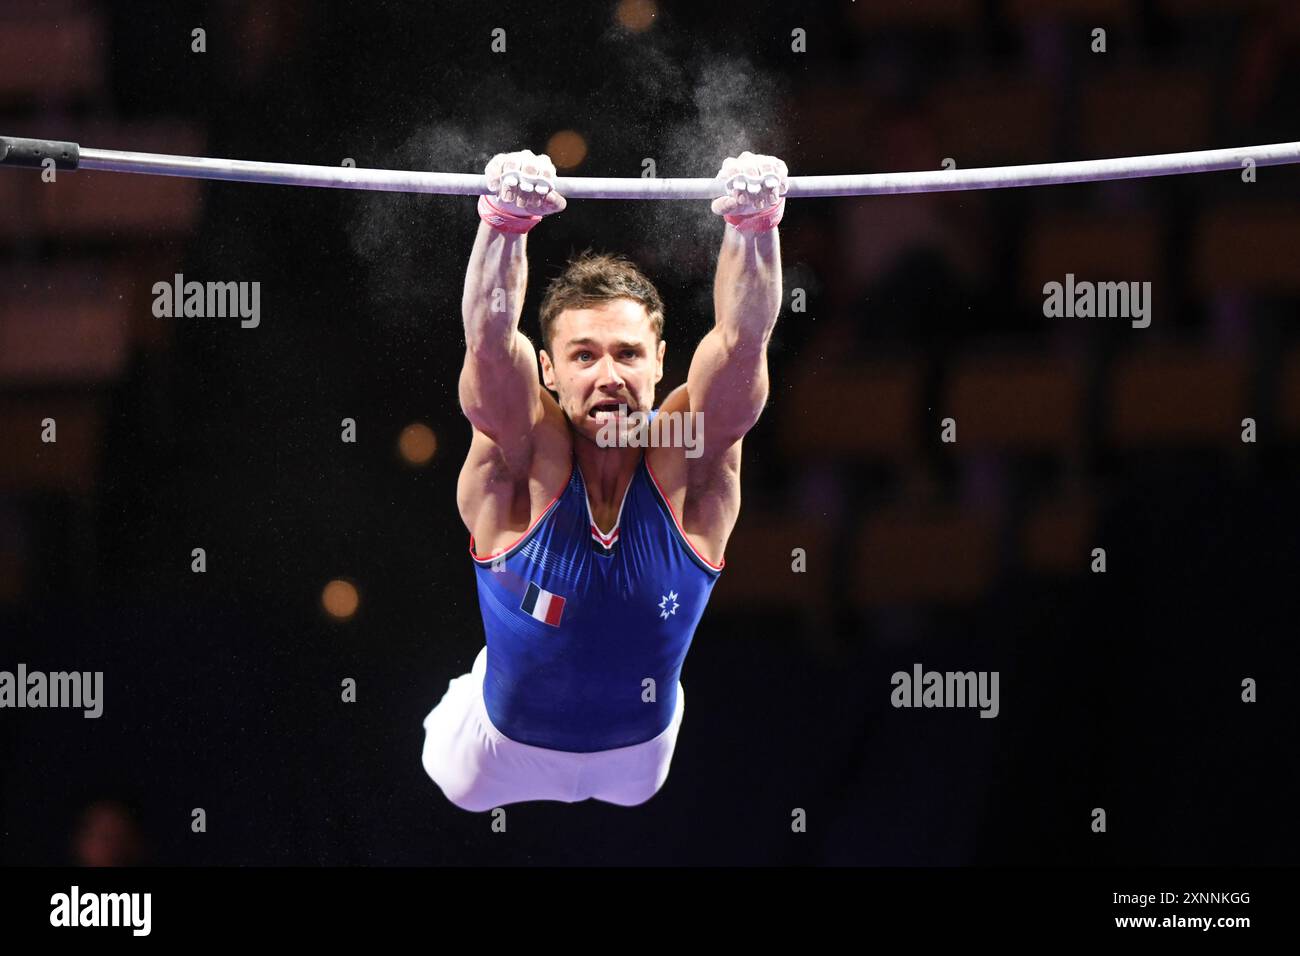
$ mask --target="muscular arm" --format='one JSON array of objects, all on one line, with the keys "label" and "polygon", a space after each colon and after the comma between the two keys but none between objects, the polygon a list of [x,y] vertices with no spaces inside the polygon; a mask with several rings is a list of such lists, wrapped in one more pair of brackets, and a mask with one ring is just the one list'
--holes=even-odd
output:
[{"label": "muscular arm", "polygon": [[766,350],[780,310],[782,295],[782,275],[778,229],[748,235],[728,226],[725,231],[717,267],[714,290],[715,326],[698,345],[686,380],[691,412],[703,412],[702,429],[705,454],[730,448],[756,423],[766,402],[769,390]]},{"label": "muscular arm", "polygon": [[543,415],[535,348],[518,327],[527,284],[526,235],[503,233],[480,222],[466,275],[462,304],[466,345],[466,356],[459,383],[459,396],[462,410],[475,429],[492,440],[509,460],[526,447],[534,426]]}]

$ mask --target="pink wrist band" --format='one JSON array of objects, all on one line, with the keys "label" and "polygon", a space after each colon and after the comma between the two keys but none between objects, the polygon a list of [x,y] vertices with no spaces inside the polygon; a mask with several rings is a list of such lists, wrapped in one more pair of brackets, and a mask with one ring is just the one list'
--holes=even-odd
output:
[{"label": "pink wrist band", "polygon": [[515,234],[525,234],[544,218],[540,215],[530,216],[519,216],[501,209],[492,202],[488,196],[480,195],[477,210],[481,219],[493,228],[503,232]]},{"label": "pink wrist band", "polygon": [[785,199],[783,196],[777,203],[765,210],[747,215],[724,215],[725,221],[741,232],[752,233],[768,231],[776,227],[782,219],[785,206]]}]

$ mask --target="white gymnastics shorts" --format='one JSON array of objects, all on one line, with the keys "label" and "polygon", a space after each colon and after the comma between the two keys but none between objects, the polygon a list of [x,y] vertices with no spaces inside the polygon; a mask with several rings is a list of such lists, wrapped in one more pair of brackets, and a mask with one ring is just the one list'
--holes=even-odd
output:
[{"label": "white gymnastics shorts", "polygon": [[643,803],[656,794],[667,779],[684,710],[684,692],[679,681],[675,712],[669,726],[656,737],[631,746],[586,753],[560,751],[529,745],[508,738],[493,725],[487,713],[482,691],[487,659],[486,645],[477,655],[470,673],[452,679],[442,700],[424,719],[425,739],[422,756],[423,767],[451,803],[465,810],[482,812],[513,803],[548,800],[571,803],[591,799],[630,807]]}]

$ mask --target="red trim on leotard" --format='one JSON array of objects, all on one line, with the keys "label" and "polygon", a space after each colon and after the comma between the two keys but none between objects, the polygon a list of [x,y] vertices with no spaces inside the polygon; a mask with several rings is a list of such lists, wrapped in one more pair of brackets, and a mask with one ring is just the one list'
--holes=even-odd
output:
[{"label": "red trim on leotard", "polygon": [[538,517],[516,540],[506,547],[488,556],[477,556],[474,551],[474,537],[471,531],[469,537],[469,553],[474,562],[488,562],[513,549],[526,539],[547,515],[567,489],[573,477],[573,470],[576,465],[576,460],[571,457],[571,469],[570,474],[564,485]]},{"label": "red trim on leotard", "polygon": [[690,541],[685,532],[668,498],[654,475],[649,463],[649,458],[647,454],[643,458],[646,469],[656,489],[667,508],[680,535],[682,540],[702,563],[714,571],[721,571],[725,566],[725,554],[720,564],[716,565],[704,558]]}]

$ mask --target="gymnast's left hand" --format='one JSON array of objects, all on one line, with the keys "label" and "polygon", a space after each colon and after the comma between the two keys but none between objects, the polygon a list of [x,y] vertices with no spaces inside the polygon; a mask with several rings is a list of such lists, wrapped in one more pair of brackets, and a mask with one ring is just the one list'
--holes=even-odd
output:
[{"label": "gymnast's left hand", "polygon": [[732,223],[767,211],[783,203],[788,187],[788,172],[786,164],[777,157],[744,151],[737,157],[727,157],[715,179],[725,181],[727,194],[713,200],[711,208],[715,214],[726,216]]}]

